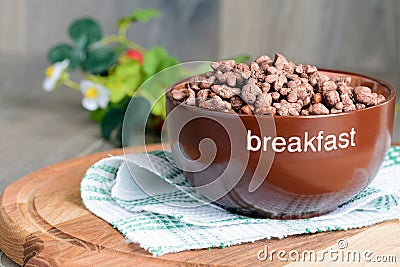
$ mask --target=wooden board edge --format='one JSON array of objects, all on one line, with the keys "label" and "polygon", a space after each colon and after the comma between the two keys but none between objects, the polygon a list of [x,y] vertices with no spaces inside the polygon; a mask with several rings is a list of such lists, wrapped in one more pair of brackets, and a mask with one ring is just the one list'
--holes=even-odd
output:
[{"label": "wooden board edge", "polygon": [[23,247],[27,238],[30,234],[20,226],[15,220],[15,218],[11,218],[7,210],[11,208],[18,208],[16,207],[2,206],[4,191],[0,198],[0,248],[4,254],[17,263],[17,264],[22,265],[24,264],[24,251]]}]

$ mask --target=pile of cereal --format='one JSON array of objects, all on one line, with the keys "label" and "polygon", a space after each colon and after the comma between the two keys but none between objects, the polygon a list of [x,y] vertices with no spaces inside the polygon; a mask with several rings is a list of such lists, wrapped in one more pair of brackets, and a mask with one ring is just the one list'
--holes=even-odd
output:
[{"label": "pile of cereal", "polygon": [[225,60],[211,63],[212,71],[193,77],[182,87],[173,88],[169,93],[174,100],[190,105],[219,111],[261,115],[267,114],[286,116],[332,114],[352,111],[379,104],[385,100],[385,96],[372,92],[369,87],[359,86],[354,88],[350,86],[351,77],[331,77],[319,72],[315,66],[298,64],[288,61],[282,54],[276,54],[274,60],[264,54],[248,65],[243,63],[237,64],[232,60]]}]

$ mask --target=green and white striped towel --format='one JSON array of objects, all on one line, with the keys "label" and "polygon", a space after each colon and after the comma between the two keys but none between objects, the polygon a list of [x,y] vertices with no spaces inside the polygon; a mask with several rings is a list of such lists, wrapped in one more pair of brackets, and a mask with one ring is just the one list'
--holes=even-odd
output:
[{"label": "green and white striped towel", "polygon": [[[309,219],[287,220],[255,219],[230,213],[212,204],[204,204],[203,199],[195,190],[190,190],[190,185],[180,170],[175,167],[167,159],[169,152],[158,151],[105,158],[90,167],[83,178],[81,185],[81,194],[84,205],[92,212],[109,223],[118,230],[131,242],[137,243],[155,256],[185,250],[227,246],[269,238],[281,238],[292,235],[338,230],[342,230],[361,227],[392,219],[400,219],[400,147],[390,147],[382,168],[372,183],[359,195],[330,214]],[[148,195],[142,188],[151,188],[153,197]]]}]

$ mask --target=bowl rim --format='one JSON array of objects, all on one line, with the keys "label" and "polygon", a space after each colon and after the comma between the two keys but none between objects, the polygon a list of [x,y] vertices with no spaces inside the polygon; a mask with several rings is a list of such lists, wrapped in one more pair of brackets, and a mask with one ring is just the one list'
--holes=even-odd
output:
[{"label": "bowl rim", "polygon": [[343,75],[349,75],[356,76],[374,81],[383,86],[389,91],[390,95],[381,103],[377,105],[368,107],[364,109],[347,112],[338,113],[334,114],[310,115],[304,116],[300,115],[294,116],[279,116],[264,114],[266,115],[247,114],[233,113],[217,111],[184,104],[173,99],[168,92],[172,90],[175,87],[182,84],[191,78],[189,77],[181,80],[173,84],[167,88],[165,94],[168,99],[176,106],[180,106],[188,109],[195,110],[201,110],[202,112],[209,113],[212,115],[228,116],[229,117],[234,116],[238,116],[242,119],[247,119],[256,117],[259,118],[271,118],[280,120],[285,119],[293,120],[304,119],[326,118],[330,118],[334,117],[354,115],[361,112],[366,112],[386,105],[390,102],[395,101],[396,97],[396,90],[393,85],[383,80],[366,75],[342,70],[328,69],[321,68],[317,71],[322,72],[335,73]]}]

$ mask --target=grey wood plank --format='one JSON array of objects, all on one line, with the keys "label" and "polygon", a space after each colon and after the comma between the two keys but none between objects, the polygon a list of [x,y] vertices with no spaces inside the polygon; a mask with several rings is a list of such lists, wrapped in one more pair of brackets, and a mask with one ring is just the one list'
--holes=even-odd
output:
[{"label": "grey wood plank", "polygon": [[122,0],[115,1],[103,0],[72,0],[68,1],[62,0],[0,0],[0,51],[19,54],[44,54],[50,46],[60,42],[70,42],[66,32],[68,26],[74,19],[85,16],[94,17],[102,26],[105,34],[117,33],[116,22],[119,17],[128,15],[134,10],[145,8],[156,8],[162,11],[162,16],[147,23],[138,23],[128,31],[128,37],[147,48],[157,45],[164,46],[170,53],[184,61],[193,60],[206,60],[218,58],[218,38],[219,2],[212,0],[171,0],[167,1],[159,0],[142,1]]},{"label": "grey wood plank", "polygon": [[97,18],[102,23],[104,32],[109,34],[115,30],[116,13],[114,1],[100,0],[88,0],[84,1],[78,0],[71,0],[67,1],[61,0],[37,0],[33,1],[25,0],[0,0],[0,51],[17,54],[44,54],[50,46],[62,41],[69,41],[67,34],[67,27],[74,19],[85,16],[89,16]]},{"label": "grey wood plank", "polygon": [[396,88],[400,88],[400,2],[395,0],[317,0],[306,0],[302,1],[290,0],[251,0],[247,1],[233,0],[221,0],[220,15],[220,56],[225,57],[233,54],[244,53],[249,53],[254,57],[265,53],[272,56],[276,52],[282,53],[295,62],[314,64],[319,67],[345,70],[373,75],[377,75],[394,84]]}]

